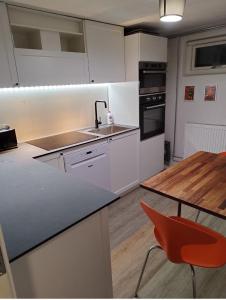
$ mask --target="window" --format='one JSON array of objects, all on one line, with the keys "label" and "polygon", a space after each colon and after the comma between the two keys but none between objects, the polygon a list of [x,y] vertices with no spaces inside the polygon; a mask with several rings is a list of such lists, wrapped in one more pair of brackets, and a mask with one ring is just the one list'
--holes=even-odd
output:
[{"label": "window", "polygon": [[195,68],[206,67],[215,67],[223,65],[226,65],[226,44],[222,44],[218,45],[213,45],[209,46],[199,47],[196,48],[195,59]]},{"label": "window", "polygon": [[185,67],[185,75],[196,75],[216,73],[226,73],[226,36],[222,36],[218,37],[210,38],[200,40],[192,41],[187,42],[186,46]]}]

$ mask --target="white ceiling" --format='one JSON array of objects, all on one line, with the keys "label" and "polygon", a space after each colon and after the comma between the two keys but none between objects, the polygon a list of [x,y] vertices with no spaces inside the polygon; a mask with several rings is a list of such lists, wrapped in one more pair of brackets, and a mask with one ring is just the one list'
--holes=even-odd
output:
[{"label": "white ceiling", "polygon": [[146,25],[154,31],[164,35],[169,35],[179,33],[192,31],[200,28],[213,26],[226,23],[226,0],[187,0],[185,10],[183,21],[176,24],[164,24],[159,22],[159,8],[158,0],[10,0],[10,2],[24,4],[35,7],[87,18],[100,21],[126,26],[138,24]]}]

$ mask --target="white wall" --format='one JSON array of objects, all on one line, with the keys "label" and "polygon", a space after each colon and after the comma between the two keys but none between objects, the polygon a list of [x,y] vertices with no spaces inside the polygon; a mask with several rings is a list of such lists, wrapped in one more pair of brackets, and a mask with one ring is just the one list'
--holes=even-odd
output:
[{"label": "white wall", "polygon": [[109,85],[109,106],[114,118],[114,122],[120,124],[139,127],[139,82],[135,81],[136,82],[117,83]]},{"label": "white wall", "polygon": [[[205,37],[226,34],[226,28],[213,30],[182,37],[179,39],[178,82],[178,86],[176,120],[176,126],[175,143],[174,156],[183,158],[184,138],[184,127],[187,122],[209,124],[226,125],[226,75],[224,74],[208,75],[184,76],[183,71],[183,66],[185,55],[185,45],[186,41],[194,39],[205,38]],[[166,137],[171,139],[171,143],[173,143],[173,137],[172,132],[174,126],[175,118],[172,118],[172,114],[174,110],[174,101],[171,108],[171,103],[172,99],[176,98],[176,88],[174,84],[168,87],[170,98],[167,97],[168,105],[166,120],[166,126],[169,130]],[[204,87],[209,84],[217,84],[217,100],[213,102],[204,101]],[[177,59],[173,56],[176,56],[177,43],[174,43],[174,49],[170,48],[168,60],[173,59],[175,64],[169,65],[169,72],[175,81],[176,76],[176,69]],[[190,102],[184,100],[184,87],[187,85],[195,85],[195,100]]]},{"label": "white wall", "polygon": [[[101,84],[99,85],[60,86],[51,88],[47,87],[43,88],[22,88],[0,89],[0,124],[9,124],[11,127],[16,129],[17,137],[19,141],[24,141],[50,135],[77,129],[89,127],[93,127],[95,118],[94,111],[94,104],[95,100],[103,100],[108,101],[108,85]],[[106,122],[106,111],[101,103],[98,107],[98,111],[101,116],[104,124]]]},{"label": "white wall", "polygon": [[166,109],[165,120],[166,124],[165,131],[165,138],[166,140],[171,142],[171,154],[174,150],[174,129],[175,125],[176,107],[176,98],[177,82],[177,78],[178,58],[177,60],[178,52],[178,46],[179,40],[178,38],[168,39],[168,59],[167,76],[167,80],[166,91],[167,89],[166,98]]}]

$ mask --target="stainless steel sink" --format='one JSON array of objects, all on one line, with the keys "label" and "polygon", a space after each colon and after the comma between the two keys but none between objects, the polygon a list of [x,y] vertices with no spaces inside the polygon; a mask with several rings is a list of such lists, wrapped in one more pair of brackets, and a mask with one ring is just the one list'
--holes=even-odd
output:
[{"label": "stainless steel sink", "polygon": [[103,127],[95,129],[89,130],[88,132],[97,134],[102,135],[108,135],[113,134],[124,131],[129,129],[129,128],[121,126],[115,125],[110,125],[112,126]]}]

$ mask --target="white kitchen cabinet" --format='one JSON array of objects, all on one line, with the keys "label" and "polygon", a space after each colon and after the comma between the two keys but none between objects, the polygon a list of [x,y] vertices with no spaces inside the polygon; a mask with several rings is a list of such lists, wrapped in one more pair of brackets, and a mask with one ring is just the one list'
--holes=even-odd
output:
[{"label": "white kitchen cabinet", "polygon": [[12,273],[15,283],[16,292],[18,298],[101,298],[113,298],[112,284],[111,263],[108,224],[108,218],[107,207],[96,213],[52,238],[44,243],[15,260],[11,264]]},{"label": "white kitchen cabinet", "polygon": [[121,194],[138,185],[139,181],[139,131],[135,131],[128,133],[109,138],[110,165],[111,185],[111,191],[117,194]]},{"label": "white kitchen cabinet", "polygon": [[15,54],[17,65],[19,79],[20,85],[25,86],[41,85],[74,84],[81,84],[88,83],[88,66],[87,55],[84,53],[66,53],[54,51],[35,50],[21,49],[15,49]]},{"label": "white kitchen cabinet", "polygon": [[18,82],[18,81],[15,62],[13,51],[13,44],[11,36],[9,22],[6,7],[4,3],[0,2],[0,71],[1,69],[0,76],[0,87],[10,87],[15,86]]},{"label": "white kitchen cabinet", "polygon": [[164,146],[165,134],[162,134],[145,140],[140,142],[140,182],[141,182],[154,175],[158,173],[164,169]]},{"label": "white kitchen cabinet", "polygon": [[96,22],[87,20],[85,23],[86,40],[89,63],[90,82],[100,83],[109,82],[118,82],[125,81],[125,73],[124,50],[124,31],[123,27]]},{"label": "white kitchen cabinet", "polygon": [[125,37],[125,54],[126,76],[126,81],[139,81],[139,61],[167,62],[167,43],[168,39],[164,37],[156,36],[143,33],[135,33],[137,34],[132,34]]},{"label": "white kitchen cabinet", "polygon": [[65,171],[63,157],[61,153],[57,152],[52,154],[46,155],[36,158],[39,161],[47,164],[51,166],[60,170]]},{"label": "white kitchen cabinet", "polygon": [[163,37],[140,33],[140,57],[140,61],[150,61],[163,62],[167,62],[167,38]]},{"label": "white kitchen cabinet", "polygon": [[37,11],[30,9],[8,5],[9,20],[14,44],[14,50],[17,69],[20,85],[25,86],[53,85],[72,84],[83,84],[89,82],[88,63],[88,59],[85,47],[83,29],[83,21],[75,18]]},{"label": "white kitchen cabinet", "polygon": [[45,155],[37,158],[40,161],[68,173],[87,181],[95,185],[118,194],[126,192],[135,187],[139,184],[139,147],[140,143],[139,138],[139,130],[136,130],[110,137],[102,142],[93,143],[87,146],[80,146],[75,148],[63,150],[63,151]]},{"label": "white kitchen cabinet", "polygon": [[106,141],[102,143],[94,143],[91,145],[87,146],[77,149],[65,152],[63,155],[64,163],[66,172],[83,179],[97,186],[110,191],[110,176],[109,161],[108,144]]},{"label": "white kitchen cabinet", "polygon": [[5,245],[4,237],[3,234],[1,226],[0,228],[0,264],[1,268],[0,279],[0,298],[3,299],[12,298],[16,298],[16,295],[14,281],[12,275],[11,268],[9,262],[7,251]]}]

